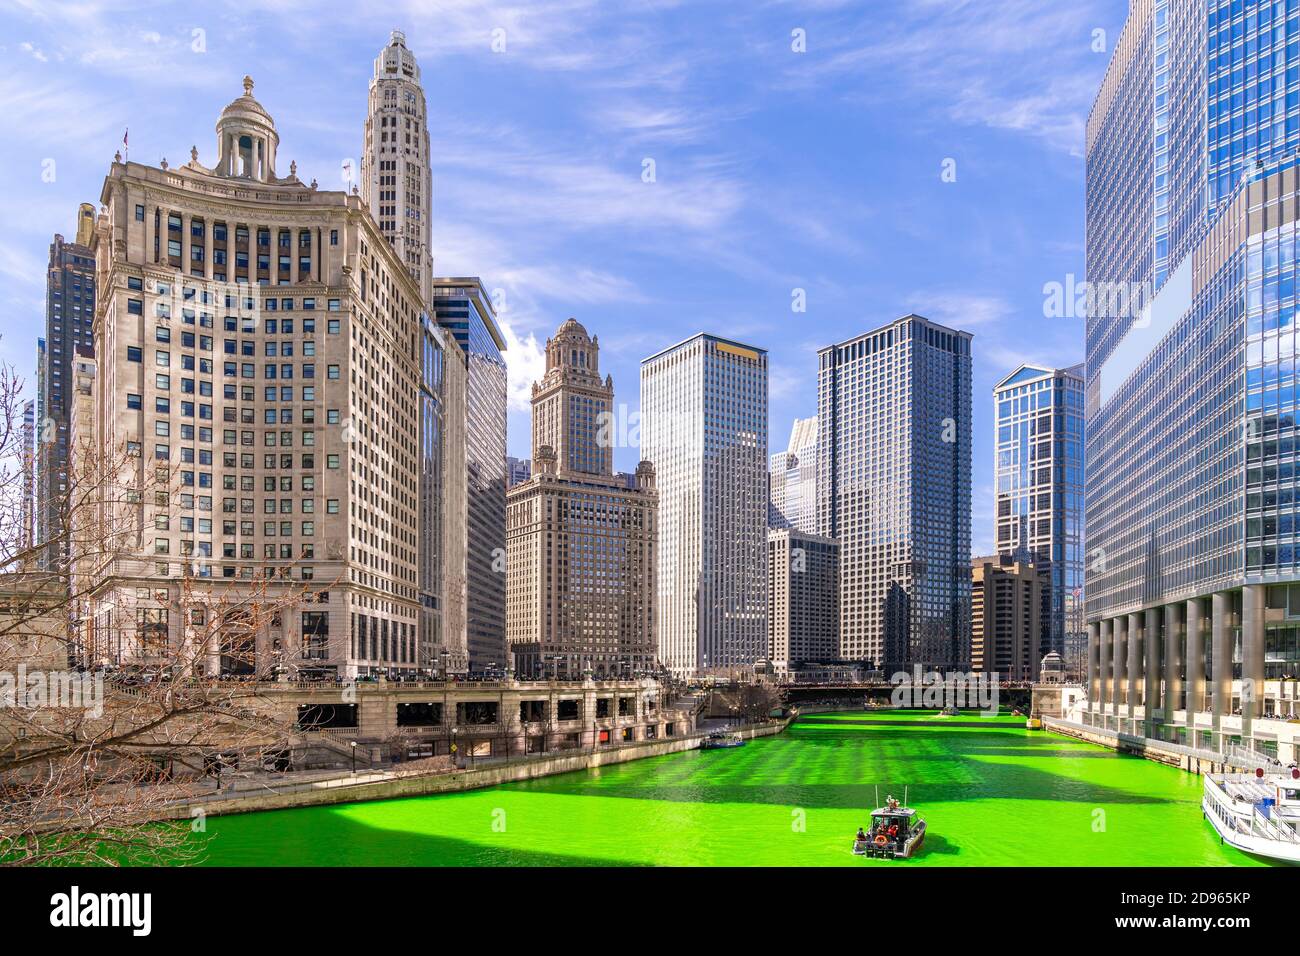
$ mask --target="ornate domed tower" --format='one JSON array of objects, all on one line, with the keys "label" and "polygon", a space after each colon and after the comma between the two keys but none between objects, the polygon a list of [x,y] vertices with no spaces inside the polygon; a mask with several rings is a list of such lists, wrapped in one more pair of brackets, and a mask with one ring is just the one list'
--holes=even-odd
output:
[{"label": "ornate domed tower", "polygon": [[559,474],[569,472],[607,476],[612,475],[612,448],[618,439],[617,424],[613,415],[613,384],[608,375],[602,380],[599,374],[599,346],[597,338],[589,336],[585,328],[573,318],[568,318],[546,344],[546,370],[541,380],[533,384],[532,407],[534,456],[544,446],[550,446],[557,456]]},{"label": "ornate domed tower", "polygon": [[275,183],[275,157],[279,142],[273,119],[252,94],[254,84],[252,78],[246,75],[243,80],[244,94],[226,106],[216,124],[218,160],[215,170],[221,176],[245,178],[264,183]]}]

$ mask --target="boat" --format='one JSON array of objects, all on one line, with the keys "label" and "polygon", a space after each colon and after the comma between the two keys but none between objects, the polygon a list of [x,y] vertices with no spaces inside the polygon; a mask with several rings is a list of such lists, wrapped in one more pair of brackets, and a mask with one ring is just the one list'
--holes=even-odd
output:
[{"label": "boat", "polygon": [[1249,854],[1275,860],[1300,863],[1300,770],[1292,770],[1288,773],[1266,773],[1261,767],[1252,774],[1236,773],[1204,774],[1202,813],[1214,827],[1223,842]]},{"label": "boat", "polygon": [[700,746],[701,750],[725,749],[743,746],[746,741],[740,734],[736,733],[729,734],[721,732],[713,732],[703,739]]},{"label": "boat", "polygon": [[871,825],[864,840],[854,839],[853,853],[874,858],[893,859],[907,859],[914,855],[923,843],[926,831],[926,823],[914,809],[901,804],[890,794],[884,805],[871,813]]}]

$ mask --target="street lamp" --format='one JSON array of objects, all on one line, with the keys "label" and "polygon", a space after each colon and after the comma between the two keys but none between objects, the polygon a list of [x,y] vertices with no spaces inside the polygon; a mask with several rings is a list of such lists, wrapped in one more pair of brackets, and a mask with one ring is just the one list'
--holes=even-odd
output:
[{"label": "street lamp", "polygon": [[352,759],[352,766],[351,773],[355,776],[356,770],[356,753],[357,743],[355,740],[350,742]]}]

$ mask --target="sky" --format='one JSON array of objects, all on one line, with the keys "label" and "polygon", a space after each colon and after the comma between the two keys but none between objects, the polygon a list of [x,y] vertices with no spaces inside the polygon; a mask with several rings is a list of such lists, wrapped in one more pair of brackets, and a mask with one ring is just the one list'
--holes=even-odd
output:
[{"label": "sky", "polygon": [[[699,331],[713,332],[769,351],[771,452],[785,449],[793,420],[816,413],[816,351],[912,312],[973,333],[973,554],[993,551],[993,384],[1024,362],[1061,366],[1083,361],[1083,321],[1045,316],[1045,285],[1083,279],[1084,126],[1127,9],[1124,0],[627,0],[460,0],[333,4],[289,1],[189,4],[94,0],[0,0],[0,358],[33,380],[36,339],[43,333],[45,265],[53,233],[73,236],[78,202],[98,202],[104,175],[129,126],[131,159],[152,164],[215,158],[215,120],[249,73],[280,134],[277,171],[341,190],[344,165],[359,158],[373,59],[398,27],[420,62],[432,137],[435,274],[480,276],[500,301],[510,375],[510,455],[529,457],[528,391],[543,369],[544,340],[570,315],[600,339],[602,371],[612,374],[620,414],[636,421],[640,360]],[[614,466],[632,471],[638,449],[621,447]]]}]

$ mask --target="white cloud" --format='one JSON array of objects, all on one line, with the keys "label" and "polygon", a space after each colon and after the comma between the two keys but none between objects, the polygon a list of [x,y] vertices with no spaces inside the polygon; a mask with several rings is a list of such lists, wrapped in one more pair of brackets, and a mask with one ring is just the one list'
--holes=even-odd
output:
[{"label": "white cloud", "polygon": [[531,409],[531,390],[533,383],[541,378],[545,370],[545,354],[534,333],[530,332],[521,337],[515,330],[512,322],[498,315],[498,324],[506,343],[505,359],[507,366],[508,390],[508,408],[514,411],[525,411]]}]

